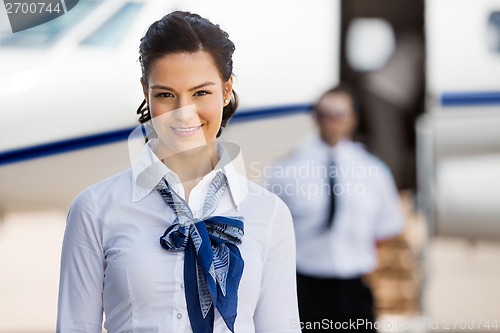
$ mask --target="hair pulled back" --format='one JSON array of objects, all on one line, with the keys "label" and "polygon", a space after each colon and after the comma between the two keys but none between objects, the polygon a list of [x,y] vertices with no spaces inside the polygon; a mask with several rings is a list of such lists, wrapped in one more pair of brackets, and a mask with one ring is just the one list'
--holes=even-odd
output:
[{"label": "hair pulled back", "polygon": [[[161,19],[153,23],[141,39],[139,50],[140,55],[139,60],[141,66],[143,83],[147,83],[147,79],[152,65],[155,60],[166,55],[176,53],[194,53],[200,51],[208,52],[212,57],[223,82],[229,80],[233,71],[233,65],[232,56],[235,49],[234,43],[230,40],[228,34],[219,27],[219,25],[214,24],[207,19],[193,13],[181,11],[175,11],[166,15]],[[233,89],[229,104],[224,107],[223,111],[221,127],[225,127],[228,121],[236,111],[238,104],[238,97]],[[141,115],[139,121],[143,123],[149,120],[151,116],[148,111],[147,115],[139,111],[142,107],[138,111]],[[221,134],[220,128],[217,137]]]}]

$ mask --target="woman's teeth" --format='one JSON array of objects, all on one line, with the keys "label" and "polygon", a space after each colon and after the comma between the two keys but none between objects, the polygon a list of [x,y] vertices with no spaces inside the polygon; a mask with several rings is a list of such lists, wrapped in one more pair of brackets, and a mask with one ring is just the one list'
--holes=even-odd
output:
[{"label": "woman's teeth", "polygon": [[187,127],[172,127],[175,131],[187,133],[196,131],[197,129],[201,128],[201,125],[197,125],[199,126]]}]

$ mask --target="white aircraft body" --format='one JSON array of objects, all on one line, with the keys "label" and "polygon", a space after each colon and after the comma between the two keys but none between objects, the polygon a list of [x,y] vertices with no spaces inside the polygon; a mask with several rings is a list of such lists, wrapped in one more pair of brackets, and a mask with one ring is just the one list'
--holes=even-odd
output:
[{"label": "white aircraft body", "polygon": [[419,200],[421,208],[426,212],[434,233],[476,239],[500,240],[500,2],[495,0],[431,0],[426,2],[427,82],[427,102],[426,113],[417,124],[419,187]]}]

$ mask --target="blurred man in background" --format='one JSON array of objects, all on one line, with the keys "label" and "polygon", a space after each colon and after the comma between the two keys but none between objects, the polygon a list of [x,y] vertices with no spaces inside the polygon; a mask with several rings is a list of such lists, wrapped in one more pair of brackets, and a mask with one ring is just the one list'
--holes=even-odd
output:
[{"label": "blurred man in background", "polygon": [[355,98],[351,90],[344,84],[325,92],[313,108],[313,115],[319,130],[319,137],[297,148],[290,156],[274,166],[272,174],[267,180],[268,187],[286,202],[292,213],[295,227],[297,247],[297,283],[302,332],[321,331],[327,329],[339,329],[343,331],[374,332],[374,304],[371,291],[362,278],[374,270],[377,264],[376,242],[395,236],[402,231],[403,219],[399,198],[391,173],[379,159],[351,140],[358,121]]}]

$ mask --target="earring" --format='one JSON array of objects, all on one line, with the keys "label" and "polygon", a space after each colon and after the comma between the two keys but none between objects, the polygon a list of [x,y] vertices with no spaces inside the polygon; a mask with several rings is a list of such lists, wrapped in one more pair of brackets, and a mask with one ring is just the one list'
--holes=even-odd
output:
[{"label": "earring", "polygon": [[229,104],[229,99],[225,99],[224,101],[225,105]]}]

